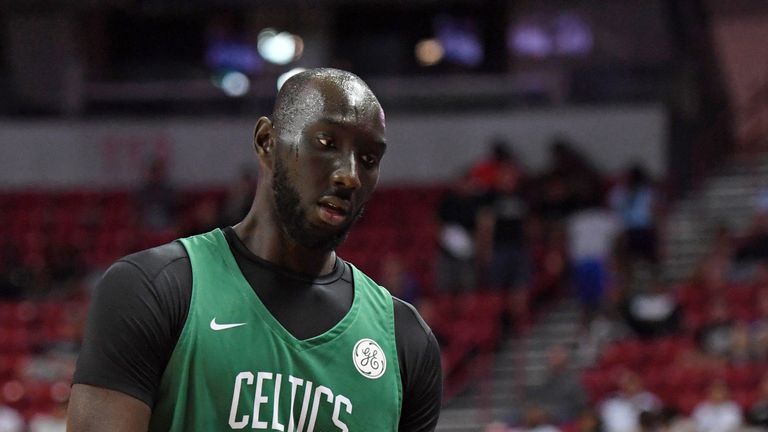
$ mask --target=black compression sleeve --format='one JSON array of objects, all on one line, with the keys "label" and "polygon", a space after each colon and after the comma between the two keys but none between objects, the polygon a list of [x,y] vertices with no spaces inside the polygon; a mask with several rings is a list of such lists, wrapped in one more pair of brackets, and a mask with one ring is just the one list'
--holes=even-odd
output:
[{"label": "black compression sleeve", "polygon": [[393,297],[395,309],[395,329],[403,390],[403,397],[401,415],[399,427],[399,432],[425,432],[434,431],[437,424],[441,408],[442,394],[442,380],[441,357],[439,346],[433,333],[410,304]]},{"label": "black compression sleeve", "polygon": [[179,243],[172,243],[140,252],[122,259],[111,266],[97,285],[91,303],[84,340],[77,364],[73,382],[116,390],[136,398],[152,407],[162,374],[185,322],[188,311],[191,292],[191,271],[189,261],[185,251]]}]

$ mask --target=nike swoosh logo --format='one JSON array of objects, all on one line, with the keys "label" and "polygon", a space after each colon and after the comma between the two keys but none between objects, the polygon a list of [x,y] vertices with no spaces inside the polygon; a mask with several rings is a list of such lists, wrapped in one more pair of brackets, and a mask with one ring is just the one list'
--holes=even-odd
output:
[{"label": "nike swoosh logo", "polygon": [[245,325],[246,323],[221,324],[216,323],[216,319],[215,317],[211,320],[210,324],[210,328],[215,331],[217,331],[224,330],[241,326]]}]

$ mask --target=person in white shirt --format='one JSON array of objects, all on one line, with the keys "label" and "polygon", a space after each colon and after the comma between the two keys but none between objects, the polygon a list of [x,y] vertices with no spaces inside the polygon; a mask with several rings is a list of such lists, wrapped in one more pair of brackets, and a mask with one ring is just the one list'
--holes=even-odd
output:
[{"label": "person in white shirt", "polygon": [[620,221],[614,214],[607,209],[596,205],[579,211],[572,215],[568,220],[567,227],[568,249],[569,258],[573,268],[573,279],[577,295],[583,307],[586,321],[590,321],[594,315],[601,307],[608,288],[609,276],[608,266],[615,240],[620,231]]},{"label": "person in white shirt", "polygon": [[599,410],[605,432],[635,432],[640,428],[639,420],[640,414],[644,412],[655,412],[661,409],[661,403],[658,397],[644,389],[641,379],[636,373],[626,370],[619,375],[619,392],[601,403]]},{"label": "person in white shirt", "polygon": [[742,411],[740,407],[737,403],[730,399],[729,390],[726,383],[721,380],[716,380],[710,384],[708,391],[708,399],[697,405],[693,412],[692,418],[694,419],[697,432],[733,432],[739,430],[742,423]]}]

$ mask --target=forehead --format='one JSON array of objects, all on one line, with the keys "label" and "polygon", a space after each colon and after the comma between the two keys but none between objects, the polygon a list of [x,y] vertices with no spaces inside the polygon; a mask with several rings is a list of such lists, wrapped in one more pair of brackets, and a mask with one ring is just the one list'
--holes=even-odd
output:
[{"label": "forehead", "polygon": [[338,82],[318,81],[310,84],[302,92],[299,103],[304,104],[306,108],[301,119],[305,125],[323,121],[349,127],[360,128],[370,132],[383,135],[385,126],[384,114],[378,102],[369,89],[356,80],[342,80]]}]

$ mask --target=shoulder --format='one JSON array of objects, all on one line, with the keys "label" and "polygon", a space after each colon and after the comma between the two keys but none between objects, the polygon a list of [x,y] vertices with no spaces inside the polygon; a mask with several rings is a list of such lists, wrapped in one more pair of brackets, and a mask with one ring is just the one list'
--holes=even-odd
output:
[{"label": "shoulder", "polygon": [[189,265],[189,257],[186,250],[179,240],[165,244],[131,254],[117,260],[110,269],[119,266],[128,265],[145,276],[148,280],[154,280],[160,275],[166,272],[172,271]]},{"label": "shoulder", "polygon": [[192,284],[192,274],[190,261],[184,246],[178,241],[168,243],[134,253],[119,259],[108,268],[99,282],[94,292],[94,298],[99,305],[101,299],[116,308],[122,305],[122,309],[131,309],[135,312],[150,309],[153,315],[171,312],[172,316],[182,319],[185,317],[191,296]]},{"label": "shoulder", "polygon": [[396,328],[399,327],[404,331],[417,335],[424,338],[424,342],[432,334],[432,330],[423,319],[414,306],[409,303],[394,296],[392,296]]}]

